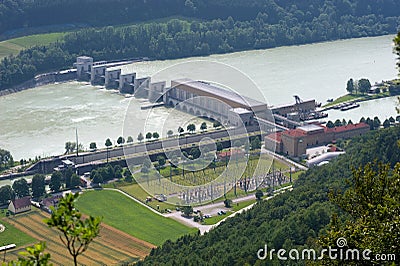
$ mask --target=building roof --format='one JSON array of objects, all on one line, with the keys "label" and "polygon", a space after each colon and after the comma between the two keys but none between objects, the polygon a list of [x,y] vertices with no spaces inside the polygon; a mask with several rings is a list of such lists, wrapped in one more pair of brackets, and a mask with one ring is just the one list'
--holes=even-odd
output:
[{"label": "building roof", "polygon": [[25,197],[12,200],[12,202],[14,206],[15,209],[18,209],[26,207],[31,205],[30,198],[30,196],[27,196]]},{"label": "building roof", "polygon": [[241,114],[245,114],[252,113],[250,110],[243,108],[233,108],[229,110],[239,115]]},{"label": "building roof", "polygon": [[276,132],[269,134],[265,137],[271,140],[279,143],[281,142],[281,138],[282,132]]},{"label": "building roof", "polygon": [[61,197],[61,195],[56,195],[58,196],[55,196],[43,199],[41,203],[43,205],[47,207],[54,206],[56,206],[58,203]]},{"label": "building roof", "polygon": [[80,56],[76,58],[83,59],[94,59],[92,57],[86,56]]},{"label": "building roof", "polygon": [[361,122],[361,123],[346,125],[347,126],[342,126],[331,128],[325,128],[325,132],[344,132],[353,130],[363,128],[369,128],[369,125]]},{"label": "building roof", "polygon": [[67,159],[63,160],[62,159],[62,163],[65,165],[69,165],[70,166],[74,165],[74,164],[71,160]]},{"label": "building roof", "polygon": [[181,84],[189,86],[197,90],[201,91],[218,96],[245,106],[250,108],[258,106],[263,106],[263,105],[267,106],[267,104],[262,102],[239,94],[233,91],[218,87],[209,83],[201,81],[197,81],[187,78],[181,78],[183,79],[178,79],[171,81]]},{"label": "building roof", "polygon": [[306,136],[307,134],[307,132],[298,128],[294,129],[293,129],[282,132],[282,134],[288,135],[294,137],[299,137]]},{"label": "building roof", "polygon": [[364,128],[369,128],[369,125],[365,123],[360,123],[356,124],[353,124],[331,128],[330,128],[315,124],[309,124],[305,126],[298,127],[295,129],[288,130],[281,133],[292,137],[302,137],[314,132],[318,131],[322,129],[324,133],[330,133],[335,132],[340,133],[357,129]]},{"label": "building roof", "polygon": [[298,129],[302,130],[308,133],[311,132],[322,130],[325,128],[321,126],[316,124],[309,124],[302,126],[298,127]]}]

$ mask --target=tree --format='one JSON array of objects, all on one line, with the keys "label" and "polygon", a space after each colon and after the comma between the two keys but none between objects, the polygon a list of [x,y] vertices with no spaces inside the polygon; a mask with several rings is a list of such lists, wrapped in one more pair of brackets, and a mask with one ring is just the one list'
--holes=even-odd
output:
[{"label": "tree", "polygon": [[6,185],[1,187],[0,188],[0,204],[6,204],[7,202],[13,198],[13,193],[14,193],[10,185]]},{"label": "tree", "polygon": [[44,266],[48,265],[51,256],[49,253],[45,253],[44,251],[46,247],[46,243],[45,242],[42,242],[38,243],[33,246],[28,247],[23,251],[19,253],[20,257],[18,257],[18,262],[15,262],[11,261],[8,265],[32,266]]},{"label": "tree", "polygon": [[374,129],[378,129],[380,127],[381,123],[381,122],[377,116],[375,116],[373,120],[373,123]]},{"label": "tree", "polygon": [[50,189],[54,192],[58,192],[60,189],[62,184],[61,179],[62,181],[62,176],[61,172],[57,171],[54,171],[51,176],[50,182],[49,185]]},{"label": "tree", "polygon": [[189,217],[193,212],[193,207],[191,206],[183,206],[181,209],[182,212],[184,216]]},{"label": "tree", "polygon": [[347,122],[343,117],[342,122],[342,126],[346,126],[347,124]]},{"label": "tree", "polygon": [[161,168],[162,167],[166,164],[166,160],[164,156],[160,155],[158,156],[157,157],[158,164]]},{"label": "tree", "polygon": [[150,170],[150,168],[152,164],[150,160],[151,159],[146,158],[143,162],[141,170],[142,173],[148,173]]},{"label": "tree", "polygon": [[105,144],[105,145],[107,149],[107,162],[108,164],[109,156],[109,149],[112,145],[112,143],[110,139],[108,138],[107,137]]},{"label": "tree", "polygon": [[178,128],[178,131],[179,135],[183,134],[184,130],[180,125]]},{"label": "tree", "polygon": [[264,196],[263,192],[261,190],[257,190],[255,194],[255,196],[257,200],[257,201],[261,201],[263,196]]},{"label": "tree", "polygon": [[399,124],[400,122],[400,115],[396,116],[396,120]]},{"label": "tree", "polygon": [[97,146],[96,142],[91,142],[89,146],[90,150],[94,151],[97,150]]},{"label": "tree", "polygon": [[197,159],[201,156],[201,152],[199,148],[197,147],[193,147],[190,151],[189,153],[192,157],[193,159]]},{"label": "tree", "polygon": [[259,138],[258,137],[254,137],[252,141],[251,142],[251,149],[253,150],[260,149],[261,147],[261,142]]},{"label": "tree", "polygon": [[92,241],[98,236],[100,229],[101,218],[90,216],[86,219],[82,219],[82,215],[75,207],[75,201],[79,198],[79,193],[74,194],[70,193],[61,198],[56,209],[51,206],[52,212],[51,217],[45,221],[49,227],[54,227],[61,232],[60,238],[62,242],[67,248],[70,254],[73,257],[74,265],[78,266],[77,257],[86,251]]},{"label": "tree", "polygon": [[6,169],[14,166],[14,162],[13,158],[11,154],[8,150],[0,149],[0,170],[2,169]]},{"label": "tree", "polygon": [[330,120],[329,120],[326,125],[328,129],[329,128],[334,128],[335,127],[334,123]]},{"label": "tree", "polygon": [[74,172],[73,171],[71,168],[68,168],[66,169],[62,172],[63,176],[62,181],[66,182],[65,183],[65,185],[68,189],[70,186],[71,176],[72,176]]},{"label": "tree", "polygon": [[383,127],[385,128],[389,128],[391,124],[389,120],[388,119],[385,119],[384,123],[383,121]]},{"label": "tree", "polygon": [[139,142],[142,142],[144,138],[143,134],[141,133],[139,133],[137,139]]},{"label": "tree", "polygon": [[367,93],[371,87],[370,81],[367,79],[363,78],[358,81],[358,87],[360,92],[363,93]]},{"label": "tree", "polygon": [[152,136],[155,140],[158,140],[159,136],[160,137],[158,132],[154,132],[153,131]]},{"label": "tree", "polygon": [[220,122],[215,120],[213,123],[213,127],[216,128],[221,127],[221,123]]},{"label": "tree", "polygon": [[100,172],[99,171],[93,170],[91,174],[92,183],[97,184],[103,183],[103,181],[104,181],[102,176]]},{"label": "tree", "polygon": [[239,148],[242,146],[242,142],[239,140],[235,140],[234,143],[234,147]]},{"label": "tree", "polygon": [[394,50],[398,57],[397,59],[398,59],[397,65],[399,70],[399,75],[400,73],[400,30],[397,35],[394,39],[394,43],[395,45]]},{"label": "tree", "polygon": [[127,141],[127,143],[133,143],[133,139],[132,136],[128,136]]},{"label": "tree", "polygon": [[362,123],[366,123],[366,119],[363,117],[362,117],[359,122]]},{"label": "tree", "polygon": [[151,132],[148,132],[146,135],[146,139],[149,141],[152,137],[153,136]]},{"label": "tree", "polygon": [[19,198],[26,197],[24,196],[29,196],[29,186],[25,178],[20,178],[13,183],[12,187],[14,191],[16,196]]},{"label": "tree", "polygon": [[119,145],[123,145],[125,143],[125,139],[121,136],[119,138],[118,136],[117,143]]},{"label": "tree", "polygon": [[342,126],[342,123],[340,119],[336,119],[338,120],[335,120],[334,125],[336,127]]},{"label": "tree", "polygon": [[225,199],[224,202],[224,206],[227,208],[231,208],[232,202],[232,200],[230,199]]},{"label": "tree", "polygon": [[354,82],[352,78],[350,78],[347,83],[347,85],[346,90],[351,94],[353,93],[355,88],[354,87]]},{"label": "tree", "polygon": [[394,124],[395,122],[395,120],[392,115],[389,119],[390,124]]},{"label": "tree", "polygon": [[[113,168],[114,172],[114,178],[115,178],[119,179],[122,178],[122,174],[123,170],[121,166],[119,165],[115,165],[114,170]],[[129,170],[128,171],[129,173]]]},{"label": "tree", "polygon": [[31,188],[32,186],[32,195],[34,198],[38,198],[42,196],[45,192],[45,176],[42,174],[35,174],[32,179]]},{"label": "tree", "polygon": [[216,145],[217,152],[221,152],[223,149],[223,144],[221,142],[217,142]]},{"label": "tree", "polygon": [[350,120],[346,123],[349,125],[353,125],[353,124],[352,120]]},{"label": "tree", "polygon": [[69,188],[74,188],[79,186],[80,184],[80,179],[78,175],[74,173],[75,174],[72,174],[70,182],[70,184]]},{"label": "tree", "polygon": [[187,126],[187,131],[191,133],[195,133],[193,132],[197,129],[196,128],[195,124],[192,123]]},{"label": "tree", "polygon": [[361,167],[354,171],[350,183],[350,188],[346,190],[344,194],[331,192],[329,195],[330,201],[337,205],[341,211],[345,212],[349,217],[346,222],[341,222],[335,214],[332,218],[330,227],[326,234],[320,238],[321,243],[325,246],[334,244],[339,237],[347,239],[347,248],[357,248],[370,249],[373,254],[391,254],[395,253],[397,259],[400,255],[400,238],[399,239],[400,231],[400,218],[399,214],[400,210],[400,163],[396,163],[394,169],[390,169],[390,164],[384,164],[368,163],[365,167]]},{"label": "tree", "polygon": [[167,132],[167,136],[170,138],[171,136],[172,138],[173,132],[172,130],[168,130]]},{"label": "tree", "polygon": [[69,141],[65,143],[65,154],[67,154],[71,152],[71,145],[73,144]]},{"label": "tree", "polygon": [[200,128],[203,132],[207,129],[207,125],[206,122],[203,122],[200,127]]},{"label": "tree", "polygon": [[76,142],[71,142],[69,141],[65,143],[65,154],[72,153],[76,150],[77,147]]}]

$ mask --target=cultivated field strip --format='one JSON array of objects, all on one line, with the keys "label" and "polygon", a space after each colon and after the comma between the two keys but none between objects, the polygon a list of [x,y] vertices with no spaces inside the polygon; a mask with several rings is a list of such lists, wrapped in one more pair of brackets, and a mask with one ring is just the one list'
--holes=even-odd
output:
[{"label": "cultivated field strip", "polygon": [[[99,237],[92,243],[86,252],[78,257],[79,263],[83,265],[117,265],[127,261],[131,262],[137,259],[144,258],[154,246],[154,245],[133,237],[129,235],[103,223],[101,228]],[[48,227],[43,220],[49,216],[43,212],[35,211],[8,218],[8,222],[25,233],[41,241],[45,241],[47,245],[46,251],[51,254],[51,262],[55,265],[67,265],[71,262],[71,258],[67,250],[59,238],[59,232]],[[23,250],[23,246],[7,254],[7,260],[16,259],[18,252]]]}]

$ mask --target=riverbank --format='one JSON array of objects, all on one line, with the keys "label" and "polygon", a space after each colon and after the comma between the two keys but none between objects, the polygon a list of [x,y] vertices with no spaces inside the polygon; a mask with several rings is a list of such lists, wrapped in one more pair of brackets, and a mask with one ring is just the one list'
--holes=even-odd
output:
[{"label": "riverbank", "polygon": [[331,102],[322,106],[323,111],[331,109],[340,104],[344,104],[354,102],[361,102],[379,99],[393,96],[400,95],[400,79],[393,79],[395,80],[386,81],[380,84],[375,86],[377,93],[357,94],[348,94],[341,96],[337,98]]},{"label": "riverbank", "polygon": [[8,89],[0,90],[0,97],[3,96],[19,92],[41,86],[52,84],[70,82],[76,80],[76,69],[70,69],[62,71],[46,73],[44,74],[38,75],[32,79]]}]

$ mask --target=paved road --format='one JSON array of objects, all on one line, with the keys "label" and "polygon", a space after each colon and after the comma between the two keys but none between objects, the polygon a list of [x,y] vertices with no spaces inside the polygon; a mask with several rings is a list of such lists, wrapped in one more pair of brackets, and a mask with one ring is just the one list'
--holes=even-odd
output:
[{"label": "paved road", "polygon": [[[202,225],[196,222],[192,219],[187,218],[182,216],[180,212],[175,212],[163,215],[166,217],[168,217],[178,221],[188,226],[198,228],[201,234],[209,231],[213,228],[216,227],[225,220],[253,207],[255,203],[252,204],[238,211],[231,214],[223,219],[217,223],[213,225]],[[208,205],[200,206],[194,209],[199,210],[204,214],[209,214],[213,216],[217,215],[217,212],[221,210],[230,211],[230,209],[226,209],[223,202],[215,202],[217,203],[206,204]],[[288,186],[275,191],[274,195],[266,198],[263,200],[268,200],[281,193],[292,190],[292,186]],[[233,200],[233,204],[241,202],[250,200],[255,198],[255,195],[250,195],[238,198]]]}]

